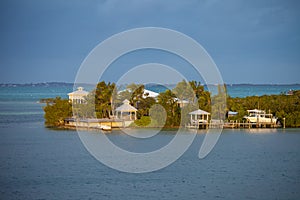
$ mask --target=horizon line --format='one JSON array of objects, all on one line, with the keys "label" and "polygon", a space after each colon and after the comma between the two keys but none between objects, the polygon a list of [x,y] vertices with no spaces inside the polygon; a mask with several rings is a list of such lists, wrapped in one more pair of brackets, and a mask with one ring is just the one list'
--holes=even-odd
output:
[{"label": "horizon line", "polygon": [[[15,83],[0,83],[0,85],[38,85],[55,84],[65,84],[72,85],[76,84],[71,82],[55,81],[51,81],[47,82],[39,82]],[[234,85],[300,85],[300,83],[223,83],[227,86]],[[95,85],[91,83],[77,83],[78,86],[78,84],[89,85]],[[178,83],[178,82],[176,83],[167,83],[164,85],[173,85]],[[203,85],[215,85],[213,84],[204,84],[200,82],[202,86]],[[143,84],[146,85],[155,84],[157,83],[146,83],[148,84]],[[128,84],[132,84],[130,83],[125,83],[124,85]],[[135,83],[138,84],[142,84],[144,83]],[[104,81],[108,83],[110,81]],[[195,81],[193,80],[188,80],[191,81]],[[111,82],[109,83],[113,83],[115,82]],[[159,83],[158,85],[160,85]]]}]

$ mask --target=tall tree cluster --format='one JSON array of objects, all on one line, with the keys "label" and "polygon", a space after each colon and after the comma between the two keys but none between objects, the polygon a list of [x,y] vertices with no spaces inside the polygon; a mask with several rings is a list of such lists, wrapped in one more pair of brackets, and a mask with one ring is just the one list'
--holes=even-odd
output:
[{"label": "tall tree cluster", "polygon": [[72,116],[72,106],[68,99],[62,99],[59,97],[54,98],[56,99],[48,99],[48,100],[45,107],[44,108],[45,116],[44,114],[45,121],[45,125],[50,127],[55,126],[59,126],[64,125],[64,119]]},{"label": "tall tree cluster", "polygon": [[115,88],[116,88],[115,83],[106,83],[103,81],[97,84],[94,94],[95,94],[95,109],[97,118],[110,118],[111,114],[112,116],[113,106],[113,96]]}]

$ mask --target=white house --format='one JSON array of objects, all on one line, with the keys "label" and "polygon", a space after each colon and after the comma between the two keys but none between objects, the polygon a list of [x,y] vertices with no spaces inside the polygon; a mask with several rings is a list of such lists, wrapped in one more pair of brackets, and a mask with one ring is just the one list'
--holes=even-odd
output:
[{"label": "white house", "polygon": [[[145,89],[144,88],[143,97],[144,98],[151,97],[156,99],[158,96],[160,94],[153,91]],[[127,89],[119,91],[118,92],[119,95],[121,92],[127,91],[125,90],[130,91]]]},{"label": "white house", "polygon": [[74,103],[81,104],[85,102],[85,98],[89,93],[89,92],[82,90],[85,88],[81,87],[79,87],[76,89],[78,90],[70,93],[68,93],[69,99],[70,102]]},{"label": "white house", "polygon": [[144,89],[143,98],[151,97],[156,99],[158,96],[160,94],[146,89]]},{"label": "white house", "polygon": [[190,101],[186,100],[181,100],[177,98],[174,99],[178,102],[177,103],[180,107],[181,108],[185,107],[186,105],[190,104]]}]

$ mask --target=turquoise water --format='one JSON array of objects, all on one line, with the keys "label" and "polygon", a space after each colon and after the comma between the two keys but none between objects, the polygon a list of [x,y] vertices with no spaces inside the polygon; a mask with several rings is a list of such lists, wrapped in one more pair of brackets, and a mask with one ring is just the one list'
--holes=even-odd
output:
[{"label": "turquoise water", "polygon": [[[211,153],[204,159],[200,160],[197,155],[205,134],[199,134],[191,146],[183,156],[171,165],[159,171],[143,174],[131,174],[119,172],[109,168],[102,164],[89,154],[80,141],[76,131],[58,131],[45,128],[43,124],[43,117],[42,104],[35,103],[41,98],[60,96],[64,97],[72,90],[71,86],[5,87],[0,88],[0,181],[0,199],[129,199],[220,199],[300,199],[300,129],[268,129],[224,130],[217,144]],[[114,131],[108,137],[115,143],[136,152],[144,152],[164,145],[173,138],[175,132],[169,131],[161,133],[148,141],[133,139],[124,136],[118,131]],[[248,89],[244,85],[239,88],[231,88],[231,92],[240,95],[251,93],[255,95],[264,90],[260,87]],[[280,87],[276,89],[270,89],[266,91],[279,93],[291,89],[286,87]],[[91,131],[86,134],[96,134]]]},{"label": "turquoise water", "polygon": [[[234,85],[226,85],[228,95],[232,97],[240,97],[253,96],[257,96],[277,94],[285,93],[290,90],[300,90],[300,86],[299,84],[289,85],[257,85],[241,84],[237,85],[233,84]],[[162,86],[154,86],[152,85],[145,88],[152,90],[159,93],[159,92],[163,92],[166,88]],[[168,88],[172,88],[176,86],[174,85],[169,85]],[[207,90],[207,88],[205,85],[205,89]]]},{"label": "turquoise water", "polygon": [[[0,85],[0,127],[7,126],[11,126],[11,123],[38,122],[43,122],[43,112],[42,107],[45,105],[36,103],[41,99],[44,98],[53,98],[59,96],[63,98],[67,98],[67,93],[72,92],[73,90],[73,85],[71,84],[59,83],[47,84],[42,84],[14,85],[6,85],[4,84]],[[254,95],[261,95],[268,94],[266,95],[284,93],[290,89],[295,90],[300,90],[300,84],[296,85],[231,85],[227,85],[227,91],[230,96],[235,97],[242,97]],[[158,92],[165,90],[165,87],[161,86],[152,86],[154,85],[145,88]],[[174,85],[169,85],[170,88],[174,87]]]},{"label": "turquoise water", "polygon": [[240,97],[253,96],[257,96],[277,94],[285,93],[290,90],[300,90],[300,85],[298,84],[296,85],[227,85],[227,93],[232,97]]},{"label": "turquoise water", "polygon": [[7,127],[13,126],[17,123],[43,122],[43,112],[42,107],[45,105],[37,103],[41,98],[53,98],[59,96],[63,98],[67,98],[67,94],[72,90],[73,86],[70,84],[68,85],[63,85],[49,86],[45,85],[41,86],[31,86],[33,85],[25,86],[18,86],[0,87],[0,127]]}]

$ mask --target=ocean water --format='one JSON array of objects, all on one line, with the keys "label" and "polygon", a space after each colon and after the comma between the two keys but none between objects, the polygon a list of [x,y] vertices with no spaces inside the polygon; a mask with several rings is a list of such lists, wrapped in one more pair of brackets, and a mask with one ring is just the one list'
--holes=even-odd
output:
[{"label": "ocean water", "polygon": [[[89,154],[81,142],[76,131],[48,129],[44,127],[42,104],[36,102],[41,98],[60,96],[65,98],[67,93],[72,91],[72,85],[46,85],[30,86],[12,86],[0,87],[0,199],[129,199],[231,199],[300,199],[300,129],[266,129],[224,130],[218,142],[212,152],[204,159],[198,159],[199,149],[205,135],[201,134],[197,135],[193,143],[183,156],[171,165],[161,170],[143,174],[132,174],[116,171],[102,164]],[[300,86],[276,86],[272,89],[268,86],[247,87],[243,86],[228,88],[229,93],[239,96],[258,95],[262,92],[277,94]],[[114,131],[108,136],[113,142],[124,145],[137,152],[145,151],[145,146],[136,139],[132,141],[118,131]],[[174,137],[175,131],[170,130],[154,136],[146,146],[150,149],[163,145]],[[95,134],[91,131],[85,134]]]},{"label": "ocean water", "polygon": [[227,93],[232,97],[240,97],[253,96],[257,96],[277,94],[285,93],[290,90],[300,90],[300,86],[299,84],[291,85],[249,85],[245,84],[243,85],[227,85]]},{"label": "ocean water", "polygon": [[[227,94],[232,97],[240,97],[253,96],[257,96],[277,94],[285,93],[290,90],[300,90],[300,84],[284,85],[261,85],[241,84],[228,84],[227,86],[226,84],[227,90]],[[152,90],[159,93],[159,92],[163,92],[165,89],[165,87],[160,85],[151,85],[149,86],[145,85],[147,89]],[[177,85],[168,85],[168,88],[173,88]],[[205,84],[204,88],[208,91],[208,87]]]}]

